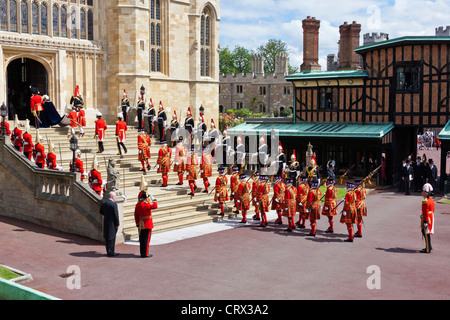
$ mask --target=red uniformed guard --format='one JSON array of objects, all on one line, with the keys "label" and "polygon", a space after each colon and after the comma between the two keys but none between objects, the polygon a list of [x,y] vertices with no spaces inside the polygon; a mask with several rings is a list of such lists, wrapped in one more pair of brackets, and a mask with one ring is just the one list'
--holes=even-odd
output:
[{"label": "red uniformed guard", "polygon": [[43,100],[42,96],[40,96],[37,88],[33,85],[31,86],[30,86],[32,97],[31,95],[30,102],[30,106],[32,115],[35,117],[35,126],[38,130],[39,126],[39,117],[40,113],[43,109]]},{"label": "red uniformed guard", "polygon": [[[87,175],[85,172],[84,168],[84,164],[82,160],[81,161],[81,156],[82,154],[80,149],[76,150],[75,168],[75,172],[77,172],[81,173],[81,181],[83,182]],[[70,162],[70,170],[72,173],[73,164],[74,163]]]},{"label": "red uniformed guard", "polygon": [[259,203],[257,199],[257,194],[259,186],[261,182],[259,176],[259,172],[255,172],[252,177],[253,180],[252,185],[252,203],[255,209],[255,215],[253,216],[253,220],[260,221],[260,214],[259,207]]},{"label": "red uniformed guard", "polygon": [[364,185],[365,183],[360,180],[355,180],[355,183],[357,187],[355,191],[356,198],[357,216],[357,230],[358,230],[354,236],[355,237],[361,238],[362,236],[362,227],[363,217],[367,216],[367,212],[366,201],[365,201],[367,194],[367,190],[366,190]]},{"label": "red uniformed guard", "polygon": [[47,156],[46,163],[47,161],[47,168],[51,170],[63,170],[63,168],[57,164],[57,158],[55,153],[54,152],[55,147],[54,146],[51,140],[48,141],[49,146]]},{"label": "red uniformed guard", "polygon": [[183,143],[183,137],[179,137],[179,139],[175,149],[175,155],[173,171],[177,173],[179,180],[180,181],[176,184],[178,185],[182,185],[183,183],[183,178],[184,172],[186,168],[185,163],[186,165],[187,149]]},{"label": "red uniformed guard", "polygon": [[292,178],[285,178],[286,186],[284,195],[283,206],[282,204],[283,210],[283,214],[288,220],[288,227],[287,232],[291,232],[295,227],[294,219],[297,209],[296,211],[297,204],[296,199],[297,193],[297,189],[293,182],[296,181]]},{"label": "red uniformed guard", "polygon": [[347,182],[347,193],[345,197],[344,207],[341,215],[340,222],[346,224],[349,236],[345,241],[348,242],[353,242],[354,237],[353,234],[353,228],[352,224],[357,222],[356,196],[354,190],[355,186],[353,182]]},{"label": "red uniformed guard", "polygon": [[78,115],[76,107],[72,107],[72,110],[67,117],[69,120],[70,118],[70,127],[69,131],[68,136],[73,135],[75,135],[75,128],[79,127],[78,126]]},{"label": "red uniformed guard", "polygon": [[139,201],[136,205],[134,213],[135,222],[139,232],[140,251],[140,255],[142,258],[153,257],[149,252],[149,245],[151,237],[151,232],[153,228],[152,210],[158,208],[157,202],[158,201],[151,196],[148,196],[147,191],[142,191],[139,197]]},{"label": "red uniformed guard", "polygon": [[297,210],[299,213],[299,219],[297,223],[296,223],[299,228],[305,228],[306,216],[307,216],[306,207],[306,203],[307,199],[310,189],[308,182],[308,179],[305,177],[300,177],[300,183],[297,189],[297,199],[296,197],[297,205]]},{"label": "red uniformed guard", "polygon": [[78,109],[78,125],[80,129],[80,137],[83,137],[84,135],[84,127],[86,127],[87,126],[86,115],[85,111],[82,105]]},{"label": "red uniformed guard", "polygon": [[267,212],[269,212],[269,200],[270,186],[268,182],[268,176],[264,175],[260,177],[261,182],[258,189],[257,196],[257,201],[259,202],[260,208],[261,224],[259,225],[264,228],[266,227],[268,222],[267,219]]},{"label": "red uniformed guard", "polygon": [[237,198],[238,198],[237,202],[239,206],[239,208],[242,212],[242,217],[243,217],[240,223],[246,223],[247,221],[246,214],[247,216],[247,211],[250,209],[251,201],[250,197],[251,187],[250,183],[246,180],[246,175],[244,174],[240,174],[239,178],[241,182],[240,183],[238,187],[237,194]]},{"label": "red uniformed guard", "polygon": [[210,184],[208,178],[212,176],[212,166],[213,158],[210,152],[209,153],[209,149],[204,146],[203,147],[202,160],[200,166],[201,177],[203,180],[204,186],[205,188],[204,193],[209,193],[208,188]]},{"label": "red uniformed guard", "polygon": [[232,168],[232,172],[233,172],[230,179],[230,184],[231,198],[234,202],[235,208],[236,206],[236,211],[234,211],[234,213],[239,214],[239,206],[237,202],[238,199],[237,194],[237,190],[240,183],[239,176],[239,167],[237,166],[233,166]]},{"label": "red uniformed guard", "polygon": [[92,169],[89,173],[89,184],[92,190],[94,190],[98,195],[102,195],[101,194],[103,183],[103,181],[101,177],[101,173],[98,170],[98,162],[96,157],[94,157]]},{"label": "red uniformed guard", "polygon": [[151,139],[146,133],[144,129],[141,129],[137,139],[138,139],[138,160],[141,162],[142,166],[141,172],[142,171],[146,172],[146,168],[148,170],[152,169],[149,163],[149,159],[151,158],[150,148],[151,144]]},{"label": "red uniformed guard", "polygon": [[277,224],[282,224],[282,217],[283,209],[282,204],[283,204],[286,186],[284,182],[283,181],[281,176],[276,176],[275,181],[274,190],[273,188],[274,194],[272,200],[271,210],[276,210],[276,212],[278,216],[277,220],[274,222]]},{"label": "red uniformed guard", "polygon": [[6,119],[5,117],[4,121],[1,122],[0,127],[0,135],[3,135],[3,130],[2,132],[3,128],[5,128],[5,133],[4,135],[9,136],[11,135],[10,126],[8,122],[7,123]]},{"label": "red uniformed guard", "polygon": [[328,217],[329,224],[329,228],[326,231],[326,233],[333,233],[334,231],[333,220],[335,215],[337,215],[337,209],[336,211],[337,203],[337,190],[335,186],[335,180],[331,178],[327,178],[327,189],[325,195],[325,199],[324,206],[322,211],[322,215],[324,215]]},{"label": "red uniformed guard", "polygon": [[36,137],[37,141],[38,141],[34,146],[33,156],[36,164],[39,168],[44,169],[46,161],[45,147],[42,145],[43,140],[39,133],[39,130],[37,130]]},{"label": "red uniformed guard", "polygon": [[224,203],[229,200],[228,189],[227,190],[228,179],[225,174],[226,173],[226,169],[222,166],[218,168],[219,176],[216,180],[215,189],[215,194],[214,201],[219,203],[219,208],[220,206],[221,211],[220,215],[224,215]]},{"label": "red uniformed guard", "polygon": [[97,115],[97,119],[95,122],[95,136],[97,140],[98,144],[98,153],[100,153],[104,152],[104,149],[103,142],[105,138],[105,133],[107,129],[107,127],[106,123],[102,118],[102,114],[99,112]]},{"label": "red uniformed guard", "polygon": [[116,123],[116,131],[115,131],[117,143],[118,151],[119,151],[118,155],[122,156],[122,153],[121,148],[123,148],[124,152],[127,153],[127,149],[125,145],[126,140],[126,136],[127,126],[126,122],[122,120],[123,116],[120,112],[118,115],[118,120]]},{"label": "red uniformed guard", "polygon": [[310,220],[311,232],[307,235],[315,237],[316,233],[316,220],[320,220],[320,212],[321,206],[320,201],[322,194],[319,189],[319,185],[318,180],[314,180],[310,182],[310,189],[307,200],[306,204],[307,218]]},{"label": "red uniformed guard", "polygon": [[32,135],[28,132],[30,131],[29,121],[27,118],[26,123],[25,132],[22,137],[23,140],[24,154],[30,161],[32,159],[33,151],[33,147],[34,147]]},{"label": "red uniformed guard", "polygon": [[17,114],[16,116],[15,114],[15,127],[11,135],[11,140],[14,146],[14,148],[20,152],[22,152],[23,142],[22,134],[23,134],[19,127],[20,127],[20,125]]},{"label": "red uniformed guard", "polygon": [[168,183],[168,173],[170,172],[171,164],[171,159],[172,153],[171,149],[167,146],[167,141],[163,140],[162,142],[161,140],[162,146],[159,151],[157,162],[157,172],[162,174],[162,186],[160,187],[167,187]]},{"label": "red uniformed guard", "polygon": [[426,253],[430,253],[432,249],[431,240],[431,235],[434,234],[434,216],[435,204],[432,198],[430,197],[433,191],[433,188],[431,184],[428,183],[423,186],[422,193],[423,198],[422,205],[421,224],[421,228],[422,234],[425,239],[425,248],[419,252]]},{"label": "red uniformed guard", "polygon": [[194,152],[194,148],[192,145],[191,150],[191,151],[187,158],[186,169],[187,174],[186,178],[189,182],[191,193],[188,194],[194,197],[194,193],[197,188],[195,181],[197,179],[198,175],[198,159]]}]

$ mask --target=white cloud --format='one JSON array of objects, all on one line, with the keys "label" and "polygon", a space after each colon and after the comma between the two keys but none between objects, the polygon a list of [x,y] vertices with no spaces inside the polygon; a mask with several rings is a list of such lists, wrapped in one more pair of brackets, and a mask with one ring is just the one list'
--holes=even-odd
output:
[{"label": "white cloud", "polygon": [[273,38],[285,41],[289,46],[291,65],[298,67],[302,62],[303,40],[303,31],[300,23],[307,16],[313,16],[321,21],[321,25],[319,38],[320,44],[320,62],[322,69],[326,70],[326,56],[331,53],[338,53],[339,26],[346,21],[351,22],[356,21],[362,25],[361,38],[362,44],[362,35],[366,33],[379,32],[388,33],[393,38],[409,35],[433,35],[436,27],[450,25],[450,0],[340,0],[336,1],[326,0],[315,1],[307,0],[222,0],[221,5],[222,19],[220,29],[222,47],[240,45],[250,49],[255,49],[268,40]]}]

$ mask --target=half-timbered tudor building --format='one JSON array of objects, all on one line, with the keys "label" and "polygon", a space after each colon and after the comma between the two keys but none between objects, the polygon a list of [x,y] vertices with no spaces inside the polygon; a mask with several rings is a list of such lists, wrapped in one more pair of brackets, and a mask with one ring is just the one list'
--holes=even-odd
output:
[{"label": "half-timbered tudor building", "polygon": [[[298,157],[303,159],[309,143],[313,145],[317,160],[324,168],[330,158],[335,160],[338,172],[353,167],[357,174],[364,175],[380,165],[382,161],[386,161],[387,183],[392,183],[399,171],[402,159],[417,155],[417,134],[422,132],[426,128],[443,128],[448,122],[450,99],[450,36],[411,36],[392,39],[359,46],[361,25],[344,23],[340,28],[340,65],[337,71],[322,71],[318,61],[318,41],[320,21],[309,17],[303,21],[304,37],[304,60],[300,73],[285,77],[294,84],[294,98],[295,112],[293,124],[245,124],[236,130],[245,134],[267,132],[273,128],[279,131],[283,146],[288,153],[295,149]],[[444,147],[441,166],[439,173],[446,173],[445,160],[447,151]]]}]

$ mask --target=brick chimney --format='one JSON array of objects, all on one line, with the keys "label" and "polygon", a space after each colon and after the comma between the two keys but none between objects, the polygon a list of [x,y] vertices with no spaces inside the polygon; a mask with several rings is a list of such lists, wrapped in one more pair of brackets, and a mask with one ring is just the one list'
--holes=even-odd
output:
[{"label": "brick chimney", "polygon": [[303,63],[301,66],[301,71],[321,71],[321,67],[319,63],[319,36],[320,20],[316,20],[316,18],[308,16],[302,23],[303,27]]},{"label": "brick chimney", "polygon": [[339,70],[352,70],[361,69],[359,55],[353,51],[360,45],[360,39],[361,25],[354,20],[352,24],[348,24],[348,22],[344,22],[344,24],[340,26],[340,65]]}]

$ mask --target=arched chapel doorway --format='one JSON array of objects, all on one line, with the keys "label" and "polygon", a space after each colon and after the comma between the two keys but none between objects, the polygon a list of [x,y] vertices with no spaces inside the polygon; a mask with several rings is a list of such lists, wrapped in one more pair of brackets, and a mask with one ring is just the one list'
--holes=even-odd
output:
[{"label": "arched chapel doorway", "polygon": [[48,94],[48,73],[44,65],[37,61],[29,58],[21,57],[10,62],[6,70],[7,88],[7,98],[9,109],[9,119],[14,120],[14,113],[18,114],[19,120],[30,119],[30,122],[34,122],[30,109],[30,98],[31,96],[30,85],[36,85],[41,95]]}]

